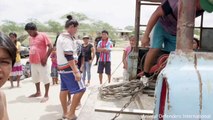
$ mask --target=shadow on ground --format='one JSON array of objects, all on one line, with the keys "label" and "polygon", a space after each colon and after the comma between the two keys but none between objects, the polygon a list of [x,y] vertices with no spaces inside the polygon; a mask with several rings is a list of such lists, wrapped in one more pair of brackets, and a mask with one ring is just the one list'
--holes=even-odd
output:
[{"label": "shadow on ground", "polygon": [[9,104],[22,103],[37,103],[41,101],[41,98],[29,98],[23,95],[21,96],[19,96],[14,100],[8,102]]},{"label": "shadow on ground", "polygon": [[46,114],[41,116],[39,120],[58,120],[62,118],[62,116],[61,112],[62,114],[61,105],[48,105],[45,110],[45,111],[50,112],[52,112],[50,114]]}]

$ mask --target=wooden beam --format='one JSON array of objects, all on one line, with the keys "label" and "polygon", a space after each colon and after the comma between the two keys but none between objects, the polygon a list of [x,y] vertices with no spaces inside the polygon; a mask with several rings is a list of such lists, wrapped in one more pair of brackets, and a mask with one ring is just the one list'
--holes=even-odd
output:
[{"label": "wooden beam", "polygon": [[[133,109],[127,109],[127,108],[122,112],[120,113],[122,114],[126,114],[141,115],[153,115],[153,110],[147,110]],[[98,107],[94,109],[96,110],[94,111],[98,112],[102,112],[115,113],[119,112],[121,109],[122,108],[118,108],[104,107]]]}]

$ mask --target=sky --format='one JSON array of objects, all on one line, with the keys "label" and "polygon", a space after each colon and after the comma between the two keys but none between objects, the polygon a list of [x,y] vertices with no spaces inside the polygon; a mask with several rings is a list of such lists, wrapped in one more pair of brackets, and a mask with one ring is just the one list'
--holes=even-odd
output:
[{"label": "sky", "polygon": [[[33,0],[0,0],[0,21],[5,20],[11,20],[20,23],[26,23],[27,19],[33,18],[37,19],[42,22],[45,22],[51,19],[58,21],[60,20],[60,17],[72,11],[74,12],[78,12],[86,14],[88,17],[97,20],[101,20],[108,23],[117,28],[123,28],[126,26],[134,26],[135,18],[135,0]],[[148,20],[150,16],[154,11],[156,7],[143,7],[142,9],[141,16],[142,14],[141,22],[145,24]],[[209,26],[213,27],[213,19],[209,16],[212,16],[212,14],[207,14],[205,18],[205,26]],[[200,22],[197,18],[196,23]]]}]

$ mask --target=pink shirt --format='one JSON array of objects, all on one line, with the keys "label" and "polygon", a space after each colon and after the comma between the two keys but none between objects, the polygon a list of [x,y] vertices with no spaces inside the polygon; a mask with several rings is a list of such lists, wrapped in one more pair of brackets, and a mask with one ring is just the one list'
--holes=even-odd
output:
[{"label": "pink shirt", "polygon": [[129,46],[124,49],[124,50],[126,53],[126,61],[128,61],[128,56],[131,51],[131,46]]},{"label": "pink shirt", "polygon": [[52,63],[52,67],[58,68],[57,67],[57,60],[56,51],[52,51],[51,55],[50,56]]},{"label": "pink shirt", "polygon": [[30,37],[30,50],[29,57],[30,63],[34,64],[38,64],[42,62],[40,61],[45,58],[47,51],[47,45],[51,44],[51,40],[49,39],[45,33],[38,32],[37,36],[35,37]]}]

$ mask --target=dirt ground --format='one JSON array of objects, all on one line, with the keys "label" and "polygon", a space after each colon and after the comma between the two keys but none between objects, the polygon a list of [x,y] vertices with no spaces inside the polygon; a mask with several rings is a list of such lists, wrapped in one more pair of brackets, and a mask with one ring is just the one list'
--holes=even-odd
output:
[{"label": "dirt ground", "polygon": [[[56,120],[62,117],[62,110],[60,104],[59,97],[60,85],[50,85],[49,99],[50,100],[45,103],[40,103],[40,101],[42,97],[38,98],[28,98],[29,95],[35,92],[35,87],[33,83],[31,82],[31,78],[26,78],[28,79],[23,79],[21,82],[21,87],[17,88],[17,87],[10,89],[10,82],[8,82],[0,89],[3,89],[5,93],[7,98],[8,110],[10,120]],[[95,107],[95,106],[99,105],[100,106],[106,104],[104,103],[98,102],[98,93],[99,81],[97,71],[97,66],[92,66],[92,77],[91,84],[87,89],[87,90],[83,97],[81,102],[82,106],[77,112],[78,118],[78,120],[108,120],[114,116],[116,114],[112,113],[102,113],[96,112],[94,111]],[[117,66],[121,63],[122,57],[122,48],[117,48],[112,51],[112,72],[115,72],[114,73],[111,78],[122,77],[123,72],[122,63],[119,67]],[[139,120],[140,118],[139,116],[131,115],[120,115],[122,116],[118,119],[121,120]],[[41,85],[41,89],[43,94],[44,94],[44,88],[42,83]],[[26,58],[22,60],[23,65],[26,62],[27,58]],[[113,107],[117,105],[109,104],[109,107]],[[121,107],[123,105],[125,101],[123,103],[119,102]],[[104,81],[107,78],[104,74]],[[132,107],[136,107],[133,103]],[[15,81],[13,85],[16,85]],[[116,67],[118,69],[115,71]],[[50,62],[49,60],[49,64],[50,66]]]}]

